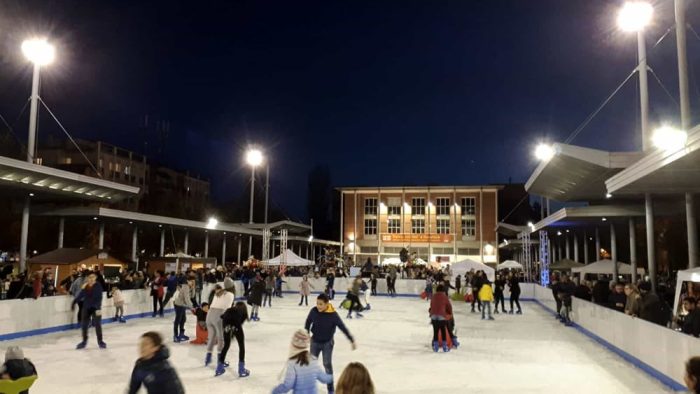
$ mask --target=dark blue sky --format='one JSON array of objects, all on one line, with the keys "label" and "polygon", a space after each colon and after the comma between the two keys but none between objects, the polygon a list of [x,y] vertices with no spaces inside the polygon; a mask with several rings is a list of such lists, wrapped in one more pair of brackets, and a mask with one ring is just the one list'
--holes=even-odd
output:
[{"label": "dark blue sky", "polygon": [[[31,73],[18,48],[23,38],[36,32],[58,44],[58,62],[43,71],[43,97],[75,136],[103,140],[143,152],[145,136],[137,130],[143,115],[169,120],[172,126],[163,162],[211,178],[215,200],[240,195],[248,171],[242,164],[242,151],[250,142],[263,145],[272,159],[273,199],[296,217],[305,217],[307,171],[316,164],[329,165],[334,185],[467,184],[525,182],[535,164],[530,152],[539,140],[564,140],[630,72],[636,64],[636,39],[615,29],[616,10],[623,2],[610,0],[370,1],[228,1],[224,2],[132,1],[70,1],[0,0],[0,113],[13,122],[29,94]],[[639,144],[636,81],[634,77],[573,143],[585,146],[633,151]],[[672,0],[656,1],[656,19],[648,34],[650,64],[676,100],[675,33],[651,48],[673,22]],[[650,76],[653,125],[678,119],[676,105]],[[691,72],[691,99],[694,110],[700,102],[696,69],[700,68],[699,41],[691,32],[688,37]],[[700,24],[700,4],[691,0],[688,21]],[[42,121],[39,139],[56,130],[48,121]],[[24,138],[26,122],[21,118],[15,127]]]}]

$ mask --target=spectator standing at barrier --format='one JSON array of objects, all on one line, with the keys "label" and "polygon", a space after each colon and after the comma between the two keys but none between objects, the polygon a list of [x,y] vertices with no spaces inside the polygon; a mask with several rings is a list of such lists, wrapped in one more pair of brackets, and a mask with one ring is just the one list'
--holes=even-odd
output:
[{"label": "spectator standing at barrier", "polygon": [[611,308],[619,312],[624,313],[626,305],[626,296],[624,292],[624,283],[617,282],[614,287],[614,289],[610,296],[609,304]]},{"label": "spectator standing at barrier", "polygon": [[579,278],[578,282],[574,296],[575,297],[582,300],[591,301],[591,290],[589,286],[587,281],[580,279]]},{"label": "spectator standing at barrier", "polygon": [[562,307],[562,301],[560,295],[560,289],[559,276],[556,272],[552,276],[550,286],[556,305],[557,318],[561,320],[562,313],[561,315]]},{"label": "spectator standing at barrier", "polygon": [[648,282],[642,282],[639,287],[641,295],[641,304],[639,317],[650,322],[664,326],[666,326],[670,316],[667,316],[664,309],[663,302],[656,294],[651,291],[651,284]]},{"label": "spectator standing at barrier", "polygon": [[625,311],[626,314],[637,318],[640,314],[641,308],[641,296],[637,286],[631,283],[625,285],[626,302]]},{"label": "spectator standing at barrier", "polygon": [[696,306],[696,299],[693,297],[686,297],[683,302],[683,307],[688,313],[682,318],[678,319],[678,323],[681,328],[681,331],[686,334],[692,335],[696,337],[700,336],[700,310]]},{"label": "spectator standing at barrier", "polygon": [[611,292],[609,282],[605,277],[605,276],[601,274],[595,284],[592,290],[592,296],[593,302],[599,305],[607,306]]}]

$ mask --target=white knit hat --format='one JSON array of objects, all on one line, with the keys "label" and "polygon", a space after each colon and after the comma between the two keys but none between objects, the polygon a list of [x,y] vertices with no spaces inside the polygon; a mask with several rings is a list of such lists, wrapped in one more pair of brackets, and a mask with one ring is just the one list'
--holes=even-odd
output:
[{"label": "white knit hat", "polygon": [[23,352],[21,348],[17,346],[11,346],[6,349],[5,359],[5,363],[6,362],[10,360],[23,360],[24,356]]},{"label": "white knit hat", "polygon": [[289,358],[291,358],[305,351],[309,351],[310,341],[310,337],[306,330],[302,329],[298,329],[294,334],[290,345]]}]

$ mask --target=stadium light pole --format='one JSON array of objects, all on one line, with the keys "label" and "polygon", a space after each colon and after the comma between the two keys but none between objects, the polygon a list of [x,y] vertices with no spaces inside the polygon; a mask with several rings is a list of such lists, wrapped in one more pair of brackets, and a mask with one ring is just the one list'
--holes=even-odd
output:
[{"label": "stadium light pole", "polygon": [[[254,222],[253,216],[254,202],[255,170],[260,165],[261,165],[264,159],[263,155],[261,151],[257,149],[250,149],[246,154],[246,160],[247,164],[251,166],[251,185],[250,200],[249,219],[249,223],[253,224]],[[248,255],[249,257],[252,253],[252,234],[249,236]]]},{"label": "stadium light pole", "polygon": [[[33,63],[33,69],[32,90],[31,94],[29,127],[28,132],[27,159],[28,163],[34,163],[34,158],[36,129],[38,113],[38,104],[40,73],[41,67],[50,64],[54,59],[56,49],[44,39],[38,38],[25,40],[21,45],[21,49],[26,58]],[[30,195],[26,196],[22,214],[20,248],[20,271],[24,272],[27,265],[27,253],[30,199]]]},{"label": "stadium light pole", "polygon": [[[651,4],[643,1],[626,2],[619,11],[617,20],[619,28],[625,32],[637,32],[638,60],[637,70],[639,75],[640,104],[642,136],[642,149],[645,153],[651,146],[651,141],[648,122],[649,105],[647,75],[647,59],[645,37],[645,28],[651,23],[653,16],[653,8]],[[653,205],[650,193],[645,193],[645,207],[647,254],[649,273],[653,293],[656,291],[656,272],[654,228]]]}]

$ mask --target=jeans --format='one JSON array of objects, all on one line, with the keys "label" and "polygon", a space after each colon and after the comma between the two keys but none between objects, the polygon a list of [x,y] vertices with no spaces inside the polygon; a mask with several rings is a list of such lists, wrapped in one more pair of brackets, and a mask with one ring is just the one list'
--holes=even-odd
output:
[{"label": "jeans", "polygon": [[184,306],[179,306],[175,305],[175,319],[173,324],[173,328],[174,336],[176,337],[179,335],[184,335],[185,331],[186,315],[187,308]]},{"label": "jeans", "polygon": [[81,322],[82,326],[82,333],[83,341],[86,342],[88,338],[87,334],[88,330],[89,323],[91,319],[95,330],[98,342],[103,342],[101,323],[101,310],[93,308],[84,308],[82,312]]},{"label": "jeans", "polygon": [[[486,317],[487,317],[490,319],[492,318],[491,311],[491,302],[486,301],[482,303],[482,319]],[[488,313],[487,311],[488,309]]]},{"label": "jeans", "polygon": [[[318,358],[319,354],[323,352],[322,359],[324,368],[326,373],[333,375],[332,358],[332,354],[334,345],[334,341],[332,338],[330,341],[321,343],[312,340],[311,344],[310,349],[312,356]],[[332,380],[327,386],[329,392],[332,392],[334,385]]]}]

